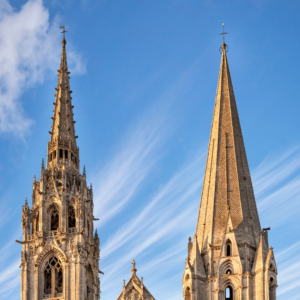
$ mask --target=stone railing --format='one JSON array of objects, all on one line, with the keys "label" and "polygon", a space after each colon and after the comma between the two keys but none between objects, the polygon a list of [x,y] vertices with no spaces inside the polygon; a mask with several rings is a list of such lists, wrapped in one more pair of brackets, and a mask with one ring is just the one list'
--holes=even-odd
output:
[{"label": "stone railing", "polygon": [[77,228],[68,228],[67,231],[68,234],[73,234],[77,232]]},{"label": "stone railing", "polygon": [[39,232],[35,232],[35,233],[28,236],[28,240],[30,241],[35,239],[38,238],[44,237],[46,234],[46,233],[42,231],[37,231]]},{"label": "stone railing", "polygon": [[57,293],[55,297],[51,297],[51,294],[45,294],[43,295],[43,299],[54,300],[55,298],[55,300],[59,299],[63,299],[63,293]]}]

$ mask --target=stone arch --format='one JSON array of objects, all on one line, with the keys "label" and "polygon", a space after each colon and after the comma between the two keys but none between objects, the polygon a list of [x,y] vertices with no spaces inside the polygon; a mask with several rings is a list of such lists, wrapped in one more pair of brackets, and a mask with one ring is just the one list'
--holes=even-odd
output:
[{"label": "stone arch", "polygon": [[234,274],[237,273],[237,269],[235,265],[236,263],[229,259],[225,261],[224,261],[219,268],[219,276],[222,275],[228,274],[228,271],[230,271],[230,274]]},{"label": "stone arch", "polygon": [[228,277],[223,277],[221,278],[219,284],[220,282],[220,290],[221,288],[224,292],[225,291],[227,286],[231,286],[233,290],[233,292],[241,285],[240,281],[236,277],[232,276]]},{"label": "stone arch", "polygon": [[[36,270],[39,273],[38,280],[39,289],[38,287],[39,298],[43,299],[45,293],[49,296],[49,286],[47,286],[51,281],[51,287],[53,285],[54,289],[51,289],[51,297],[61,296],[61,294],[64,289],[63,283],[65,274],[64,270],[67,263],[67,257],[63,251],[58,247],[54,245],[48,245],[40,254],[37,259],[35,264]],[[49,267],[48,267],[46,272],[46,268],[53,259],[60,265],[54,270],[55,274],[54,276],[56,284],[53,284],[53,279],[52,274],[50,276]]]},{"label": "stone arch", "polygon": [[58,247],[53,245],[48,245],[39,255],[36,261],[35,266],[40,270],[38,271],[42,271],[47,260],[48,259],[53,255],[57,256],[61,261],[64,267],[65,265],[68,261],[66,254]]}]

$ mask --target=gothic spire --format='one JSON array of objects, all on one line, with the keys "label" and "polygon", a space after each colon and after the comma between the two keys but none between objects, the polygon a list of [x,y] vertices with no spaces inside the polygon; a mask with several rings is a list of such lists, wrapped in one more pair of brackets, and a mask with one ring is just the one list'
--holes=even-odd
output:
[{"label": "gothic spire", "polygon": [[50,133],[50,140],[48,144],[48,168],[50,162],[60,163],[60,158],[63,162],[63,159],[72,161],[78,170],[79,167],[79,150],[77,147],[74,124],[73,115],[72,96],[71,98],[72,91],[70,90],[69,77],[70,72],[68,71],[66,51],[66,41],[63,37],[62,44],[62,49],[60,67],[58,71],[58,84],[56,90],[54,107],[52,120],[53,120]]},{"label": "gothic spire", "polygon": [[226,54],[227,46],[223,41],[222,50],[222,56],[211,131],[203,188],[196,232],[199,244],[200,252],[210,247],[221,245],[225,233],[229,210],[233,227],[238,244],[243,243],[247,243],[254,247],[258,246],[261,228],[252,185],[239,118]]}]

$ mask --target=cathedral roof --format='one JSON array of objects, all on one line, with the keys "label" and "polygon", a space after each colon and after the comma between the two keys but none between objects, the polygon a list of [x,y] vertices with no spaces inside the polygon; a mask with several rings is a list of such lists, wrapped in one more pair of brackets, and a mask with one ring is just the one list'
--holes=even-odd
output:
[{"label": "cathedral roof", "polygon": [[118,300],[133,300],[131,299],[139,300],[144,299],[155,300],[155,299],[149,291],[144,285],[143,280],[143,276],[140,280],[136,274],[137,271],[135,267],[135,262],[133,259],[133,267],[131,271],[132,275],[130,279],[126,285],[125,284],[125,279],[124,281],[123,290],[117,299]]},{"label": "cathedral roof", "polygon": [[245,149],[241,127],[236,103],[226,54],[227,50],[227,46],[224,41],[222,48],[222,56],[212,124],[202,194],[197,226],[196,233],[199,245],[200,252],[212,246],[221,246],[225,232],[229,211],[233,228],[238,244],[246,242],[254,247],[258,246],[261,228],[248,164]]}]

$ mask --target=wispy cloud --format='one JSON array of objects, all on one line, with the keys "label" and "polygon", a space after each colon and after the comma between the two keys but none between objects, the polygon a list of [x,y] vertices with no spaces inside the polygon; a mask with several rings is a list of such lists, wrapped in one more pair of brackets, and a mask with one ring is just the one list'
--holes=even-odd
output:
[{"label": "wispy cloud", "polygon": [[300,147],[294,147],[282,153],[269,155],[263,161],[253,172],[253,177],[254,187],[258,204],[258,209],[264,221],[273,224],[272,227],[277,227],[285,223],[292,221],[294,217],[300,214],[299,196],[300,194]]},{"label": "wispy cloud", "polygon": [[[279,287],[277,295],[279,296],[279,300],[282,299],[297,299],[292,297],[294,296],[299,298],[300,278],[300,256],[299,249],[300,243],[299,241],[291,246],[283,250],[277,255],[276,254],[277,263],[279,271],[278,277]],[[292,291],[291,297],[289,296]]]},{"label": "wispy cloud", "polygon": [[[29,119],[23,109],[20,99],[25,90],[31,87],[35,84],[43,81],[47,71],[57,69],[60,52],[60,32],[58,28],[57,17],[52,24],[49,20],[49,12],[43,5],[42,0],[30,0],[18,11],[11,6],[8,0],[2,0],[0,6],[0,46],[1,50],[0,57],[0,132],[5,133],[11,133],[22,137],[29,129],[33,121]],[[72,68],[78,72],[83,72],[85,69],[80,57],[77,53],[68,50]]]}]

